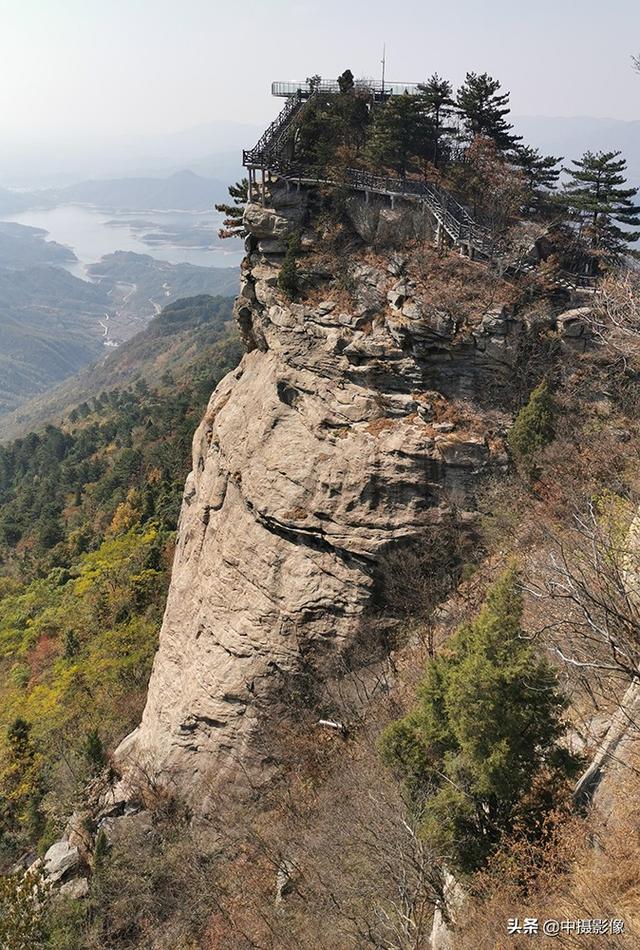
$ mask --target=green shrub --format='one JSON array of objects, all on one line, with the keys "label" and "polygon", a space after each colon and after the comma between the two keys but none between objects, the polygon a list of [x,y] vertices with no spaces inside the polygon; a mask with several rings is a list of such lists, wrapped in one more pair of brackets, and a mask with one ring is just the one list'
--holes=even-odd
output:
[{"label": "green shrub", "polygon": [[46,885],[38,872],[30,871],[25,875],[19,873],[0,876],[0,947],[4,950],[37,950],[49,946],[47,939],[47,914],[49,903],[49,893]]},{"label": "green shrub", "polygon": [[287,249],[283,263],[278,276],[278,288],[290,299],[294,299],[300,290],[299,270],[297,264],[296,259],[300,251],[300,235],[296,232],[290,236],[287,242]]},{"label": "green shrub", "polygon": [[84,745],[84,756],[93,773],[98,773],[106,764],[106,756],[103,744],[97,729],[92,729],[87,734]]},{"label": "green shrub", "polygon": [[564,731],[563,716],[565,702],[559,690],[555,672],[545,660],[538,657],[521,629],[523,606],[516,569],[511,566],[491,588],[476,621],[459,629],[450,642],[450,651],[430,662],[418,695],[417,707],[386,730],[381,741],[382,756],[402,777],[419,820],[423,836],[439,858],[457,872],[471,872],[480,868],[504,837],[518,829],[531,839],[540,835],[546,813],[558,803],[579,763],[558,745]]},{"label": "green shrub", "polygon": [[529,474],[535,474],[535,460],[540,450],[550,443],[555,435],[554,421],[556,412],[553,397],[547,383],[542,381],[532,392],[527,403],[519,412],[509,433],[508,440],[511,451],[516,462]]}]

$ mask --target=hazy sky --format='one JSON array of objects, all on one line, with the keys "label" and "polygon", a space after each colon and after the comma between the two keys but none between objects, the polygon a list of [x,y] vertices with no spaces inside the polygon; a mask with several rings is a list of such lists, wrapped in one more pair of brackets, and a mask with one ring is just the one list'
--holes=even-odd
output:
[{"label": "hazy sky", "polygon": [[0,0],[0,59],[3,81],[0,87],[0,131],[9,138],[55,134],[68,137],[175,131],[218,118],[261,123],[278,108],[268,94],[271,79],[303,78],[316,72],[333,78],[348,65],[357,76],[379,74],[382,42],[387,43],[387,79],[419,82],[435,70],[459,83],[467,69],[491,72],[511,91],[513,112],[523,114],[611,116],[626,119],[640,118],[640,76],[631,71],[630,54],[640,51],[640,3],[636,0],[467,0],[299,0],[9,0]]}]

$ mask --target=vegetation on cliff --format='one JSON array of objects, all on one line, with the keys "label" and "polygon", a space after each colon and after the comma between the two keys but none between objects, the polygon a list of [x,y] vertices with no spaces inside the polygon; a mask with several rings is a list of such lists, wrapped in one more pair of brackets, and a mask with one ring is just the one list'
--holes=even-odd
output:
[{"label": "vegetation on cliff", "polygon": [[471,624],[462,626],[448,642],[444,651],[428,664],[425,678],[420,687],[418,707],[385,731],[382,747],[385,757],[406,781],[425,841],[449,868],[463,874],[480,868],[518,824],[532,840],[544,832],[546,815],[558,805],[568,790],[567,779],[576,774],[577,761],[558,743],[567,728],[562,716],[567,703],[560,690],[558,676],[546,660],[537,656],[522,628],[523,600],[517,571],[512,565],[491,587],[478,617]]},{"label": "vegetation on cliff", "polygon": [[[377,175],[389,174],[443,185],[471,210],[477,221],[488,227],[504,248],[517,246],[510,231],[517,222],[527,218],[552,230],[557,244],[573,244],[574,265],[593,273],[606,269],[621,258],[640,235],[630,228],[638,224],[638,210],[633,201],[637,190],[626,186],[626,164],[619,152],[588,152],[566,169],[568,179],[558,191],[562,158],[543,155],[515,134],[509,120],[509,92],[502,92],[500,82],[489,75],[469,72],[455,95],[451,83],[436,74],[418,86],[417,94],[392,94],[376,101],[365,85],[339,80],[340,93],[315,92],[292,133],[292,164],[321,179],[343,180],[347,169],[361,169]],[[570,226],[562,238],[562,225]]]},{"label": "vegetation on cliff", "polygon": [[[255,348],[206,416],[200,497],[185,505],[186,552],[208,543],[217,553],[194,578],[212,588],[178,591],[197,605],[168,665],[174,684],[180,651],[200,640],[207,669],[186,668],[199,685],[197,716],[177,718],[181,751],[210,751],[230,721],[253,722],[229,757],[229,773],[196,764],[199,816],[182,794],[177,772],[141,768],[132,800],[86,813],[88,894],[83,903],[43,898],[26,907],[32,946],[96,949],[384,947],[411,950],[426,946],[434,910],[446,909],[445,874],[454,870],[468,893],[470,919],[456,922],[460,947],[494,947],[487,922],[515,917],[527,902],[593,916],[629,905],[629,927],[639,924],[635,867],[618,820],[638,838],[638,810],[614,808],[613,844],[591,847],[604,825],[572,807],[571,780],[602,739],[602,723],[638,675],[637,554],[631,542],[638,499],[638,294],[632,276],[611,276],[596,297],[557,284],[543,267],[533,275],[498,274],[414,234],[368,245],[349,220],[342,196],[311,193],[308,218],[259,208],[260,237],[249,243],[244,329]],[[113,791],[110,751],[139,717],[162,611],[190,439],[212,389],[240,353],[226,326],[227,303],[201,300],[168,308],[153,324],[145,344],[156,343],[153,377],[102,390],[75,409],[65,422],[0,449],[0,794],[0,853],[5,866],[49,845],[92,783]],[[318,95],[299,134],[310,160],[376,160],[405,175],[439,174],[496,230],[550,213],[558,162],[523,148],[508,123],[508,100],[491,77],[470,74],[456,99],[448,82],[433,76],[418,97],[392,97],[371,117],[348,70],[331,102]],[[18,877],[3,881],[0,900],[9,920],[26,909]],[[162,373],[164,346],[187,322],[195,336]],[[240,182],[227,210],[229,231],[238,231],[246,191]],[[239,522],[216,521],[222,481]],[[217,630],[206,624],[230,590],[228,610]],[[463,109],[464,156],[456,153],[456,109]],[[231,618],[241,617],[239,644],[223,642]],[[235,382],[245,395],[230,423]],[[248,795],[234,801],[229,774]],[[613,212],[600,209],[595,222],[602,229]],[[205,590],[215,602],[212,615],[202,609]],[[263,453],[273,431],[286,436]],[[234,674],[214,680],[225,662]]]}]

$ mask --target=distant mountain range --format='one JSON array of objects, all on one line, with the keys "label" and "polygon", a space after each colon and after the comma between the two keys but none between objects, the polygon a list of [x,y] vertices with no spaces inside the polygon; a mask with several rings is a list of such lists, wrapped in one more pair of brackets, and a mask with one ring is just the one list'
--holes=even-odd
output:
[{"label": "distant mountain range", "polygon": [[11,215],[27,210],[32,205],[33,199],[30,193],[22,193],[3,188],[0,188],[0,216]]},{"label": "distant mountain range", "polygon": [[[0,157],[0,185],[23,189],[59,187],[86,179],[166,176],[183,169],[196,171],[205,177],[225,180],[237,177],[241,170],[241,150],[253,146],[263,130],[256,125],[218,120],[172,133],[148,134],[118,138],[112,135],[99,139],[93,136],[80,140],[54,140],[50,138],[28,142],[12,142],[4,135]],[[265,126],[271,120],[265,117]]]},{"label": "distant mountain range", "polygon": [[[213,122],[181,132],[89,145],[82,143],[73,148],[63,147],[13,151],[5,142],[0,157],[0,184],[31,189],[29,194],[0,188],[0,214],[12,214],[33,206],[35,188],[39,203],[78,202],[125,210],[204,210],[225,197],[227,184],[241,176],[241,148],[253,146],[261,131],[259,127],[242,123]],[[526,141],[549,153],[570,159],[579,157],[585,150],[621,149],[628,162],[631,179],[640,185],[640,122],[590,117],[513,116],[513,122]]]},{"label": "distant mountain range", "polygon": [[165,178],[151,177],[92,179],[59,188],[20,192],[0,188],[0,216],[15,214],[30,208],[48,208],[63,204],[77,204],[90,205],[108,210],[129,211],[198,211],[213,210],[213,206],[227,197],[227,187],[229,182],[201,176],[192,171],[182,170]]},{"label": "distant mountain range", "polygon": [[124,178],[85,181],[59,189],[48,190],[35,195],[41,204],[88,204],[103,208],[124,211],[170,210],[191,211],[211,210],[214,204],[224,199],[227,194],[227,183],[198,175],[192,171],[184,170],[165,178]]}]

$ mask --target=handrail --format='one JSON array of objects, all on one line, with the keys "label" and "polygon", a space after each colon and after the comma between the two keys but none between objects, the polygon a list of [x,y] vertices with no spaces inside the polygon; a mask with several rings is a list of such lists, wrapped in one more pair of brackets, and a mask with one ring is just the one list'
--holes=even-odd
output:
[{"label": "handrail", "polygon": [[243,165],[264,165],[269,152],[272,148],[276,136],[284,129],[289,127],[293,115],[299,111],[303,101],[301,97],[291,97],[281,111],[263,134],[253,149],[243,151]]},{"label": "handrail", "polygon": [[[340,84],[336,81],[307,79],[303,81],[277,81],[272,83],[271,90],[273,96],[280,97],[296,96],[307,97],[316,92],[334,94],[341,92]],[[366,79],[355,79],[354,84],[354,89],[376,95],[419,95],[421,91],[419,84],[399,82],[383,82]]]},{"label": "handrail", "polygon": [[[409,179],[378,175],[358,169],[347,169],[342,182],[321,180],[323,184],[344,184],[355,190],[418,199],[424,203],[453,242],[489,258],[500,254],[500,243],[487,228],[479,225],[466,207],[449,192],[437,184]],[[272,82],[272,95],[287,98],[285,106],[263,134],[253,149],[243,151],[243,166],[251,168],[260,168],[274,172],[284,178],[299,181],[320,181],[310,170],[295,167],[291,162],[290,133],[295,120],[302,110],[317,94],[337,94],[341,92],[339,82],[312,78],[303,81]],[[374,98],[403,94],[416,95],[422,93],[418,83],[385,83],[364,79],[354,80],[354,89],[371,94]],[[562,272],[560,279],[577,287],[593,287],[595,278]],[[519,267],[513,261],[511,267]]]},{"label": "handrail", "polygon": [[394,195],[418,197],[424,200],[449,235],[458,243],[468,243],[483,254],[489,253],[494,244],[489,230],[477,224],[466,208],[462,205],[446,190],[435,184],[408,179],[380,176],[359,170],[349,169],[346,174],[345,183],[358,190]]}]

